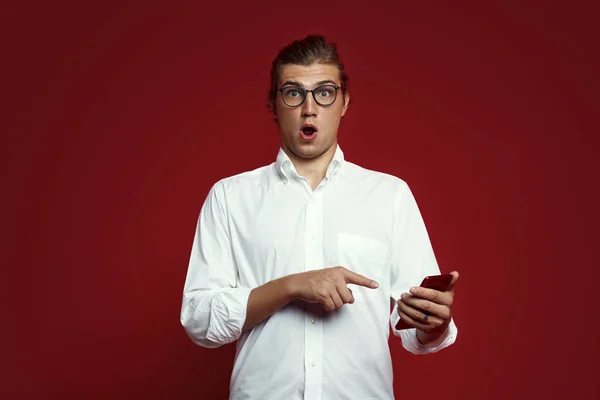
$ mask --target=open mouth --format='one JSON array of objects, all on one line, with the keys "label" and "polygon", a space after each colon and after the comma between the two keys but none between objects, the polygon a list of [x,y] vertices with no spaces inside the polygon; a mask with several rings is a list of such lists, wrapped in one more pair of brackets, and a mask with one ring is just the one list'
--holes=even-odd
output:
[{"label": "open mouth", "polygon": [[302,138],[306,140],[310,140],[316,137],[317,130],[315,126],[309,125],[304,125],[301,129],[301,134]]}]

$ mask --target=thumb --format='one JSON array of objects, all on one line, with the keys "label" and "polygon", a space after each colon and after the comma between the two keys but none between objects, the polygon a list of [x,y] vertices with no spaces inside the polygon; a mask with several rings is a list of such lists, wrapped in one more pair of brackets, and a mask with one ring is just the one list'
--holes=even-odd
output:
[{"label": "thumb", "polygon": [[454,271],[449,274],[453,275],[453,278],[448,287],[447,291],[453,291],[456,283],[459,278],[459,273],[456,271]]}]

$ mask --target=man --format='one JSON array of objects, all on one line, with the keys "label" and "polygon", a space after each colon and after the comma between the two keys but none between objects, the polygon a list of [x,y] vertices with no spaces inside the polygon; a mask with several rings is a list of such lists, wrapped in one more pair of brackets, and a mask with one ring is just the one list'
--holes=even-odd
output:
[{"label": "man", "polygon": [[[349,105],[346,75],[335,46],[320,36],[309,36],[282,48],[272,66],[269,105],[280,131],[281,147],[275,163],[222,180],[213,186],[200,212],[184,290],[181,321],[191,339],[199,345],[211,348],[238,340],[230,390],[230,399],[394,399],[392,366],[388,343],[390,324],[395,335],[401,337],[404,348],[413,353],[435,352],[453,343],[458,332],[451,316],[453,288],[459,275],[455,271],[448,291],[443,292],[415,287],[425,276],[440,274],[425,226],[414,198],[406,183],[398,178],[362,168],[346,160],[337,142],[337,128]],[[411,329],[395,330],[399,318]]]}]

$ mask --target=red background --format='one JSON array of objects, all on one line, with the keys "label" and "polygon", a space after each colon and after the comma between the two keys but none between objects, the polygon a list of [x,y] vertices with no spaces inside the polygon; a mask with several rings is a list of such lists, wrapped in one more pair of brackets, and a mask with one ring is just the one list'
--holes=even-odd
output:
[{"label": "red background", "polygon": [[351,79],[352,104],[340,128],[339,141],[349,161],[398,176],[410,183],[427,223],[442,271],[460,270],[454,314],[460,333],[453,347],[431,356],[414,356],[403,351],[397,338],[391,337],[397,398],[495,399],[587,399],[599,396],[599,332],[596,252],[598,217],[598,65],[597,22],[591,8],[575,2],[501,5],[370,2],[362,6],[340,3],[250,2],[246,5],[174,2],[22,3],[14,3],[1,12],[3,107],[1,146],[3,234],[2,245],[3,362],[1,392],[11,398],[179,398],[226,399],[234,346],[210,350],[192,345],[179,323],[180,302],[197,215],[210,186],[219,179],[275,161],[279,134],[266,109],[269,67],[280,47],[308,33],[321,32],[337,43]]}]

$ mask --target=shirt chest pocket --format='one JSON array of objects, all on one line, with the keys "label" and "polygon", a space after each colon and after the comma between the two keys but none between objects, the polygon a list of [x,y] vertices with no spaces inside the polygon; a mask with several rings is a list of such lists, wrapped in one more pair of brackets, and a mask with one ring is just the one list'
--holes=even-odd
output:
[{"label": "shirt chest pocket", "polygon": [[[363,236],[345,233],[340,233],[337,237],[337,245],[339,265],[349,270],[369,278],[377,281],[380,285],[380,289],[386,289],[389,285],[389,245],[381,241],[371,238]],[[372,290],[364,287],[353,285],[352,290],[356,300],[361,297],[369,295]]]}]

